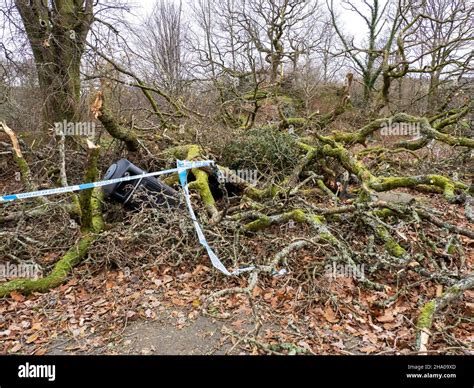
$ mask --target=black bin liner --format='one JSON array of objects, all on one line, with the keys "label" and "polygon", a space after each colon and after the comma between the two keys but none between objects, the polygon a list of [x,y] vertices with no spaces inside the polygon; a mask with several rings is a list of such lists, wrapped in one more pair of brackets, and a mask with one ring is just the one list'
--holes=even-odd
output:
[{"label": "black bin liner", "polygon": [[[178,207],[180,204],[178,192],[160,181],[154,177],[145,177],[147,178],[133,180],[109,185],[103,187],[103,191],[106,198],[113,200],[122,204],[129,208],[138,208],[142,204],[158,206]],[[129,176],[139,175],[147,173],[126,159],[121,159],[109,167],[104,177],[104,180],[114,179]]]}]

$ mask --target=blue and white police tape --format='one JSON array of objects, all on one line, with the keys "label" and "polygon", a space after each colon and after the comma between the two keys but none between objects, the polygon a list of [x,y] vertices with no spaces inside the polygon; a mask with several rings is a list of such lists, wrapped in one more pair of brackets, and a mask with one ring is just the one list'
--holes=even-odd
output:
[{"label": "blue and white police tape", "polygon": [[206,250],[213,266],[217,269],[223,273],[228,276],[236,276],[244,272],[248,272],[256,268],[253,266],[237,269],[230,273],[211,248],[208,243],[197,220],[196,216],[194,212],[191,204],[189,191],[188,187],[187,176],[187,170],[194,167],[190,167],[193,162],[177,160],[177,165],[179,169],[179,179],[184,192],[185,198],[186,203],[192,220],[198,236],[199,241]]},{"label": "blue and white police tape", "polygon": [[[0,196],[0,203],[8,202],[17,200],[37,197],[54,195],[105,186],[118,183],[162,175],[178,172],[183,169],[174,168],[156,172],[130,176],[101,181],[70,186],[24,193]],[[198,161],[188,162],[186,169],[198,168],[212,165],[215,161],[206,160],[208,161]]]},{"label": "blue and white police tape", "polygon": [[169,169],[151,173],[147,173],[101,181],[93,182],[77,185],[52,189],[48,189],[31,192],[0,196],[0,203],[4,203],[22,199],[54,195],[89,189],[106,186],[117,183],[158,176],[177,172],[183,189],[187,206],[201,245],[204,246],[211,260],[212,265],[227,276],[235,276],[245,272],[253,270],[255,267],[248,267],[229,272],[209,246],[195,215],[191,204],[187,178],[187,170],[195,168],[199,168],[213,165],[214,161],[209,160],[205,161],[183,161],[177,160],[177,168]]}]

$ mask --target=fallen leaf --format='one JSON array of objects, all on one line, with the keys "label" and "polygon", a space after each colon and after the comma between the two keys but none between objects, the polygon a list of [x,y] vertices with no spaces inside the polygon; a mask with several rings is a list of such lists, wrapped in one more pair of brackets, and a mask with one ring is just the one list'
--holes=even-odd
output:
[{"label": "fallen leaf", "polygon": [[36,341],[38,339],[39,335],[38,333],[35,333],[33,334],[28,337],[27,336],[26,343],[29,344]]},{"label": "fallen leaf", "polygon": [[441,284],[437,284],[436,287],[436,297],[441,297],[441,296],[443,292],[443,285]]},{"label": "fallen leaf", "polygon": [[11,298],[15,301],[18,302],[22,302],[26,299],[25,298],[23,295],[16,291],[12,291],[10,294]]},{"label": "fallen leaf", "polygon": [[377,349],[375,346],[369,345],[359,349],[361,352],[369,354],[374,352],[378,350]]},{"label": "fallen leaf", "polygon": [[336,316],[336,315],[329,305],[327,306],[324,311],[324,314],[323,314],[327,321],[331,323],[335,323],[339,321],[339,320]]},{"label": "fallen leaf", "polygon": [[106,289],[112,289],[114,286],[114,280],[112,279],[110,279],[106,281]]},{"label": "fallen leaf", "polygon": [[186,302],[180,299],[176,298],[172,298],[171,301],[174,305],[183,307],[186,306]]},{"label": "fallen leaf", "polygon": [[255,286],[252,292],[252,295],[254,298],[260,296],[263,292],[263,291],[260,287],[256,286],[256,288]]},{"label": "fallen leaf", "polygon": [[23,346],[19,343],[17,343],[17,344],[10,349],[9,348],[9,353],[15,353],[19,351],[22,347]]},{"label": "fallen leaf", "polygon": [[346,347],[342,341],[343,340],[338,340],[340,341],[330,344],[334,347],[338,348],[342,350],[346,348]]},{"label": "fallen leaf", "polygon": [[41,348],[37,349],[34,353],[34,355],[41,356],[46,354],[47,353],[47,349],[45,348]]},{"label": "fallen leaf", "polygon": [[266,292],[264,295],[264,300],[268,300],[271,299],[271,298],[273,294],[272,292]]},{"label": "fallen leaf", "polygon": [[376,317],[376,320],[379,322],[384,323],[393,322],[395,319],[396,312],[393,310],[385,310],[384,315],[383,315]]},{"label": "fallen leaf", "polygon": [[245,320],[243,319],[239,319],[231,323],[231,325],[240,329],[243,323],[245,323]]}]

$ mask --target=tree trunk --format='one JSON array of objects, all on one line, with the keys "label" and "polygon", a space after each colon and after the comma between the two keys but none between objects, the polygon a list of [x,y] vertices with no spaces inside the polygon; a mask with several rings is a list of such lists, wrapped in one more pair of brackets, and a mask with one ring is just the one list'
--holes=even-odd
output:
[{"label": "tree trunk", "polygon": [[50,5],[42,0],[14,0],[21,17],[34,56],[38,77],[39,85],[43,95],[44,101],[42,113],[45,128],[50,128],[57,122],[78,120],[78,110],[80,98],[80,65],[85,46],[86,38],[93,20],[92,6],[92,0],[52,0]]}]

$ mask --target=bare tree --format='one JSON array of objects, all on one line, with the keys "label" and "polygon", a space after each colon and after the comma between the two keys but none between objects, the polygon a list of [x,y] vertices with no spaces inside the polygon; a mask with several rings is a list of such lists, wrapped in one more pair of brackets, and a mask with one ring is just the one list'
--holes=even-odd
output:
[{"label": "bare tree", "polygon": [[[439,13],[438,7],[426,8],[427,3],[423,1],[422,6],[414,2],[399,0],[394,9],[392,19],[401,21],[399,29],[396,33],[396,44],[394,48],[385,47],[383,51],[382,68],[382,76],[383,82],[378,101],[377,109],[388,107],[390,99],[389,94],[392,80],[401,78],[410,73],[417,73],[429,76],[428,94],[428,110],[436,112],[441,103],[437,97],[439,86],[446,80],[459,77],[469,70],[469,64],[472,57],[472,53],[467,45],[470,40],[470,32],[466,24],[473,10],[460,3],[454,5],[450,14],[449,7],[453,3],[444,4],[445,12]],[[443,103],[440,107],[444,108],[448,105]],[[439,4],[442,9],[443,4]]]},{"label": "bare tree", "polygon": [[289,0],[240,0],[239,8],[236,12],[236,17],[239,25],[243,32],[243,37],[254,46],[257,51],[264,56],[265,60],[269,65],[270,83],[276,83],[283,71],[283,66],[286,59],[291,61],[293,70],[295,70],[300,56],[310,52],[318,42],[318,36],[316,32],[318,17],[321,16],[319,6],[316,1]]},{"label": "bare tree", "polygon": [[185,71],[185,52],[183,46],[186,40],[187,28],[183,20],[183,15],[182,2],[176,3],[164,0],[159,0],[155,4],[151,14],[145,21],[142,32],[139,38],[142,49],[142,55],[152,64],[153,68],[152,76],[173,96],[179,96],[182,91],[184,85]]},{"label": "bare tree", "polygon": [[400,19],[399,15],[393,19],[390,26],[387,26],[387,19],[390,1],[370,0],[363,0],[363,7],[350,0],[344,0],[342,4],[344,8],[361,18],[366,26],[365,40],[359,43],[356,42],[354,37],[347,36],[343,31],[337,19],[333,0],[330,0],[327,4],[335,30],[342,44],[345,55],[351,60],[353,67],[357,73],[361,75],[364,88],[364,101],[366,104],[370,102],[377,81],[382,72],[382,65],[384,52],[390,51],[400,24]]},{"label": "bare tree", "polygon": [[460,78],[467,72],[472,72],[472,41],[473,37],[472,22],[474,15],[474,9],[473,4],[465,0],[431,0],[419,1],[412,1],[411,7],[412,17],[416,18],[417,14],[425,15],[421,19],[416,34],[419,45],[418,50],[421,56],[420,61],[421,68],[429,75],[428,99],[427,103],[431,110],[438,108],[443,105],[439,93],[440,86],[444,83],[448,76]]}]

